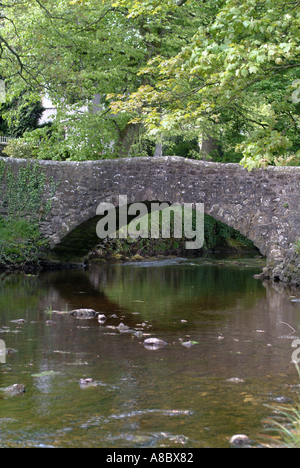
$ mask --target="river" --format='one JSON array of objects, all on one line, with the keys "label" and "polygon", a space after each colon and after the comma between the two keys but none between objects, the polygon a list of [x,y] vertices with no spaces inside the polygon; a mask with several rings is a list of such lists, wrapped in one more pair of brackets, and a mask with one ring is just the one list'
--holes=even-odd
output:
[{"label": "river", "polygon": [[[36,275],[2,274],[0,278],[0,338],[15,352],[7,356],[5,364],[0,364],[0,386],[1,390],[16,383],[26,385],[26,393],[18,396],[8,396],[4,391],[0,391],[0,447],[92,447],[121,448],[168,447],[172,448],[229,447],[229,438],[241,432],[249,437],[253,447],[268,444],[269,426],[265,419],[277,419],[278,415],[272,406],[292,403],[298,400],[298,374],[291,360],[293,340],[300,334],[300,304],[290,302],[292,297],[279,286],[254,279],[253,275],[260,272],[256,260],[244,256],[228,257],[211,255],[204,258],[180,259],[163,259],[152,262],[91,266],[85,269],[45,272]],[[99,323],[97,319],[81,320],[64,313],[79,308],[90,308],[107,316],[105,323]],[[151,336],[164,340],[168,345],[156,350],[146,348],[142,342]],[[120,322],[138,333],[119,331]],[[89,385],[80,385],[80,379],[94,379]],[[185,342],[192,342],[192,347],[185,347]],[[24,323],[11,322],[23,318]]]}]

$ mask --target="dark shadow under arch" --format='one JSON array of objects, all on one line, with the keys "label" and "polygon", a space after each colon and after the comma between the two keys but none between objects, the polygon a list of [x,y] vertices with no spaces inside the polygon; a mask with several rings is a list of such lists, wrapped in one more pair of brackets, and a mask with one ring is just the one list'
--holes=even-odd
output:
[{"label": "dark shadow under arch", "polygon": [[[96,245],[101,244],[102,240],[98,236],[96,230],[98,222],[109,213],[105,212],[103,216],[94,216],[82,223],[62,238],[61,242],[52,249],[51,256],[61,261],[67,262],[78,261],[82,261],[84,258]],[[151,201],[137,202],[142,203],[147,207],[149,214],[150,212],[152,203],[167,203],[171,206],[171,202],[162,202],[158,200]],[[115,209],[117,230],[123,227],[119,222],[119,209],[118,205]],[[128,215],[127,218],[128,224],[137,217]],[[133,203],[129,203],[127,206],[127,211],[128,209]],[[256,246],[258,252],[260,248]],[[197,252],[193,251],[194,255]]]}]

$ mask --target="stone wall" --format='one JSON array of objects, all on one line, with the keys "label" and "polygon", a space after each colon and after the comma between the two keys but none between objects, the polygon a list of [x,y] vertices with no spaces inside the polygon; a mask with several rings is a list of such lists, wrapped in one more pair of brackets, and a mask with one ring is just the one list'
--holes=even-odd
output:
[{"label": "stone wall", "polygon": [[270,167],[264,170],[258,169],[249,172],[237,164],[225,164],[191,160],[178,157],[159,157],[155,158],[128,158],[124,159],[81,162],[31,161],[8,158],[1,158],[11,167],[13,172],[17,172],[21,166],[28,164],[39,164],[47,176],[48,183],[44,197],[50,196],[50,177],[59,184],[52,201],[52,207],[48,216],[41,224],[41,230],[50,241],[53,249],[71,236],[73,244],[91,235],[94,242],[97,221],[96,210],[100,202],[109,202],[118,205],[118,195],[127,195],[128,203],[157,201],[175,203],[204,203],[206,213],[236,229],[251,240],[269,260],[269,269],[266,275],[272,275],[276,267],[278,279],[283,270],[295,259],[293,276],[298,276],[299,267],[293,244],[300,238],[300,167]]}]

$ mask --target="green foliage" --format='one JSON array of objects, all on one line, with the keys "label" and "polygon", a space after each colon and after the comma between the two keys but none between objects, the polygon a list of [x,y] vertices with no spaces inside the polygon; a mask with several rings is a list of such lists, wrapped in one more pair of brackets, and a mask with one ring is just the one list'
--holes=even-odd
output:
[{"label": "green foliage", "polygon": [[167,156],[168,155],[173,155],[185,157],[189,157],[193,156],[195,157],[199,156],[199,143],[198,138],[195,138],[195,136],[191,136],[189,139],[187,135],[175,135],[177,136],[167,138],[170,141],[166,142],[164,139],[164,147],[163,154]]},{"label": "green foliage", "polygon": [[0,183],[1,185],[5,172],[6,168],[6,164],[3,160],[1,161],[0,162]]},{"label": "green foliage", "polygon": [[[156,83],[139,86],[139,90],[130,96],[121,96],[113,106],[116,111],[136,112],[144,122],[152,136],[166,134],[172,129],[187,127],[192,125],[197,126],[200,134],[212,136],[225,146],[225,154],[235,149],[242,160],[241,163],[250,170],[254,167],[264,167],[270,164],[285,164],[295,157],[298,161],[300,152],[299,141],[299,86],[300,68],[298,58],[300,43],[300,3],[295,1],[289,2],[282,0],[255,0],[239,2],[235,0],[228,0],[224,2],[205,2],[210,13],[206,26],[202,24],[187,46],[183,47],[178,55],[168,60],[151,60],[143,72],[146,77],[159,69]],[[142,14],[148,2],[133,3],[132,9],[135,15]],[[159,102],[163,102],[164,113],[157,112]],[[170,6],[166,0],[159,6],[165,5],[165,12]]]},{"label": "green foliage", "polygon": [[35,151],[37,148],[37,142],[29,142],[22,138],[18,138],[20,139],[10,139],[6,147],[4,148],[3,153],[9,156],[9,157],[18,158],[24,158],[29,159],[34,157]]},{"label": "green foliage", "polygon": [[[13,100],[26,90],[33,95],[47,93],[57,108],[58,113],[50,133],[39,134],[35,132],[33,137],[25,136],[26,142],[30,138],[41,140],[34,152],[34,157],[47,159],[74,160],[99,159],[127,155],[136,156],[150,152],[149,137],[143,143],[139,135],[134,135],[130,141],[126,141],[126,128],[134,116],[130,111],[119,115],[110,107],[112,93],[127,96],[136,91],[140,86],[155,82],[158,70],[152,72],[150,77],[139,73],[146,65],[149,59],[174,57],[190,41],[200,24],[206,23],[208,8],[200,2],[192,1],[180,8],[172,1],[162,4],[150,2],[146,6],[140,2],[120,2],[112,0],[97,1],[44,0],[40,2],[16,2],[9,0],[3,5],[5,16],[1,33],[3,38],[0,65],[0,73],[6,81],[8,99]],[[95,95],[101,96],[97,114],[92,103]],[[139,7],[144,8],[144,16],[137,15]],[[12,123],[18,110],[14,109],[11,114]]]},{"label": "green foliage", "polygon": [[12,265],[22,267],[29,263],[38,263],[38,252],[47,246],[47,241],[42,236],[39,229],[39,223],[49,211],[51,207],[51,197],[54,193],[57,185],[50,181],[51,189],[51,196],[47,201],[43,201],[43,194],[45,187],[45,175],[37,165],[28,165],[24,168],[20,168],[18,175],[14,175],[10,168],[6,169],[6,163],[1,160],[0,167],[0,182],[2,183],[5,175],[5,191],[1,186],[1,197],[3,200],[2,204],[5,208],[8,214],[6,218],[0,217],[0,265]]},{"label": "green foliage", "polygon": [[25,132],[30,131],[37,128],[39,120],[44,110],[40,99],[30,93],[24,91],[19,98],[13,98],[11,102],[2,107],[5,109],[2,113],[7,125],[6,134],[14,138],[22,137]]},{"label": "green foliage", "polygon": [[216,220],[208,215],[204,215],[204,234],[205,238],[204,249],[212,249],[218,245],[222,244],[222,241],[228,239],[235,239],[239,241],[246,246],[254,250],[255,246],[252,241],[251,241],[240,233],[240,232],[229,226]]},{"label": "green foliage", "polygon": [[[46,0],[30,2],[8,0],[2,5],[3,15],[0,67],[0,75],[6,82],[8,101],[13,104],[7,119],[14,135],[25,135],[25,142],[33,141],[33,158],[82,160],[144,155],[152,151],[151,140],[166,142],[178,137],[183,138],[181,146],[176,143],[174,152],[196,158],[202,157],[197,148],[187,152],[187,142],[211,137],[217,141],[220,149],[212,159],[219,161],[239,161],[249,169],[271,165],[298,165],[300,156],[300,105],[299,101],[300,67],[298,58],[300,47],[300,4],[295,0],[252,0],[248,1],[226,0],[161,0],[101,0]],[[30,134],[35,125],[32,118],[40,113],[38,97],[46,92],[59,111],[51,129],[36,130]],[[19,149],[9,148],[10,154],[15,154]],[[142,127],[147,129],[147,135],[140,131]],[[20,148],[22,154],[26,156],[25,149]]]},{"label": "green foliage", "polygon": [[9,218],[5,221],[2,217],[0,221],[0,265],[12,265],[22,267],[29,263],[33,263],[38,264],[38,253],[42,247],[47,245],[46,241],[42,238],[37,224],[25,219],[17,219]]},{"label": "green foliage", "polygon": [[300,254],[300,238],[295,244],[295,252],[298,254]]},{"label": "green foliage", "polygon": [[[267,406],[270,408],[277,414],[279,414],[283,422],[278,422],[273,419],[267,421],[270,425],[270,429],[275,429],[277,432],[281,440],[284,444],[284,448],[300,448],[300,402],[298,401],[292,405],[284,406],[275,405],[277,406]],[[300,370],[298,364],[295,364],[298,375],[300,378]],[[274,438],[274,442],[278,443],[278,437]],[[282,445],[280,443],[280,448]]]},{"label": "green foliage", "polygon": [[[25,89],[21,91],[19,95],[12,95],[9,100],[8,98],[6,103],[0,105],[0,134],[14,138],[21,138],[25,132],[31,131],[39,127],[39,121],[44,109],[41,102],[41,96],[25,88]],[[1,69],[1,63],[0,65],[0,71]]]},{"label": "green foliage", "polygon": [[39,212],[42,206],[42,195],[44,190],[45,178],[44,174],[37,165],[33,166],[29,165],[23,168],[20,168],[18,176],[13,175],[10,166],[6,173],[6,179],[7,181],[5,198],[4,199],[4,205],[7,209],[9,216],[29,216],[34,219],[39,219]]}]

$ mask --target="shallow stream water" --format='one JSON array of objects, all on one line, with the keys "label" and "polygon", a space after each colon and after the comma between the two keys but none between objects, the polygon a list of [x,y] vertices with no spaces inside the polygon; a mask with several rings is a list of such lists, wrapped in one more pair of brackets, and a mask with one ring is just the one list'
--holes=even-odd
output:
[{"label": "shallow stream water", "polygon": [[[26,392],[19,396],[10,396],[0,390],[0,447],[104,447],[108,448],[135,447],[229,447],[229,437],[242,432],[250,437],[252,447],[270,443],[263,437],[269,434],[266,419],[278,419],[276,411],[269,407],[298,401],[299,381],[295,366],[291,360],[293,340],[300,335],[300,303],[293,303],[289,294],[283,291],[280,286],[255,280],[252,275],[261,272],[255,259],[211,256],[206,258],[160,260],[152,262],[98,266],[68,271],[44,272],[37,275],[1,275],[0,280],[0,339],[16,352],[7,356],[5,364],[0,364],[0,386],[1,390],[16,383],[26,385]],[[79,320],[65,313],[78,308],[90,308],[107,316],[103,325],[97,319]],[[142,342],[151,336],[164,340],[168,345],[157,350],[146,349]],[[117,327],[121,323],[140,333],[136,336],[131,332],[121,333]],[[94,379],[90,386],[80,385],[80,379]],[[194,345],[188,348],[182,344],[189,341]],[[22,318],[26,323],[11,322]]]}]

